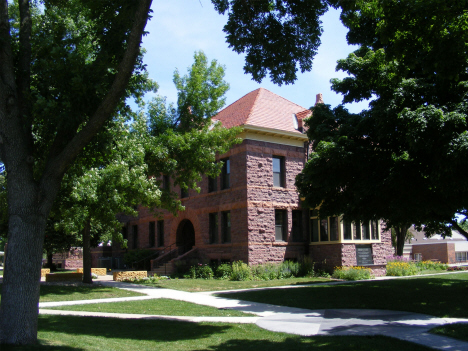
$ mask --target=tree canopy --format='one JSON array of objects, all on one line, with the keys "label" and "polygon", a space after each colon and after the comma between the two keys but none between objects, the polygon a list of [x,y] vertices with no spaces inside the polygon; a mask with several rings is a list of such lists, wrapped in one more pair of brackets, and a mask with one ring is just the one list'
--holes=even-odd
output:
[{"label": "tree canopy", "polygon": [[423,227],[428,235],[436,232],[450,235],[453,226],[468,237],[468,233],[459,228],[456,214],[467,214],[468,181],[463,175],[468,169],[468,126],[466,116],[466,101],[468,90],[467,59],[467,5],[460,1],[336,1],[342,8],[342,21],[349,28],[348,43],[360,45],[356,51],[338,62],[337,68],[351,74],[348,78],[332,80],[332,89],[344,95],[343,103],[371,99],[369,109],[353,115],[341,106],[333,109],[325,105],[313,106],[313,115],[307,123],[309,139],[313,141],[314,152],[297,181],[298,189],[306,198],[306,204],[314,208],[320,206],[321,215],[343,214],[353,220],[385,219],[390,226],[407,228],[412,224]]}]

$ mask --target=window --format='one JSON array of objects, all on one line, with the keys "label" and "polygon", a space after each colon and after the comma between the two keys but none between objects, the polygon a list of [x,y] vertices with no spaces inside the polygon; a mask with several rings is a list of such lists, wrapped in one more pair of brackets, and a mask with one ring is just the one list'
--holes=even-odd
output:
[{"label": "window", "polygon": [[225,159],[221,161],[223,161],[223,165],[221,175],[221,187],[222,189],[226,189],[230,188],[230,161],[229,159]]},{"label": "window", "polygon": [[420,253],[416,253],[414,254],[413,255],[413,259],[416,261],[422,261],[422,254]]},{"label": "window", "polygon": [[343,221],[343,239],[346,240],[352,240],[352,223],[348,221]]},{"label": "window", "polygon": [[287,241],[287,211],[285,210],[275,210],[275,240],[278,241]]},{"label": "window", "polygon": [[163,175],[163,189],[166,190],[170,190],[170,179],[168,175]]},{"label": "window", "polygon": [[122,227],[122,236],[124,240],[127,240],[128,238],[128,230],[126,226]]},{"label": "window", "polygon": [[157,228],[158,242],[158,246],[160,247],[164,246],[164,220],[161,220],[157,221]]},{"label": "window", "polygon": [[320,242],[329,241],[328,234],[328,218],[324,218],[326,219],[321,219],[319,220],[320,226]]},{"label": "window", "polygon": [[209,216],[209,240],[210,244],[217,243],[218,241],[218,213],[210,213]]},{"label": "window", "polygon": [[133,249],[136,249],[138,246],[138,227],[137,225],[133,225],[132,229],[133,239]]},{"label": "window", "polygon": [[273,160],[273,186],[278,187],[284,187],[285,185],[285,168],[284,164],[285,162],[283,157],[280,157],[274,156],[272,160]]},{"label": "window", "polygon": [[213,192],[217,191],[217,178],[215,177],[208,177],[208,192]]},{"label": "window", "polygon": [[303,241],[302,230],[302,211],[300,210],[293,210],[292,213],[292,230],[291,228],[292,236],[292,241],[297,242]]},{"label": "window", "polygon": [[372,240],[379,240],[379,222],[374,220],[375,221],[371,221],[371,234]]},{"label": "window", "polygon": [[353,231],[354,235],[353,239],[356,240],[361,240],[361,229],[360,222],[356,223],[357,222],[353,222]]},{"label": "window", "polygon": [[330,241],[338,241],[339,239],[339,218],[337,217],[330,217],[329,220],[330,226],[329,224],[330,232]]},{"label": "window", "polygon": [[230,211],[224,211],[226,212],[221,212],[222,218],[222,242],[225,243],[230,243],[231,241],[231,220]]},{"label": "window", "polygon": [[365,240],[370,240],[371,238],[371,236],[369,222],[362,223],[362,227],[361,225],[362,231],[362,239]]},{"label": "window", "polygon": [[181,188],[181,198],[187,198],[189,196],[188,189]]},{"label": "window", "polygon": [[467,252],[455,252],[456,256],[456,262],[466,262],[467,260]]},{"label": "window", "polygon": [[149,245],[150,247],[154,247],[155,245],[155,222],[153,221],[151,222],[149,222]]}]

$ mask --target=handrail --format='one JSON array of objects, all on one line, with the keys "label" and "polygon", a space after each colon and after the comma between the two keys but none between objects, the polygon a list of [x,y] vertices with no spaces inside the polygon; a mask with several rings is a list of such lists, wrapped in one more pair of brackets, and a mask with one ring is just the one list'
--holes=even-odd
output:
[{"label": "handrail", "polygon": [[158,251],[156,251],[150,254],[151,255],[146,256],[143,258],[137,261],[135,261],[131,263],[132,267],[132,269],[135,269],[135,265],[138,265],[140,263],[149,259],[149,261],[152,257],[157,256],[155,257],[159,256],[160,252]]},{"label": "handrail", "polygon": [[[169,261],[173,258],[172,255],[177,248],[173,246],[177,245],[174,243],[165,247],[162,250],[158,251],[162,254],[159,257],[154,260],[153,261],[153,267],[151,268],[154,268],[154,264],[156,263],[158,267],[163,264]],[[165,260],[167,257],[171,257],[166,261]],[[164,260],[165,261],[165,262],[160,262]]]}]

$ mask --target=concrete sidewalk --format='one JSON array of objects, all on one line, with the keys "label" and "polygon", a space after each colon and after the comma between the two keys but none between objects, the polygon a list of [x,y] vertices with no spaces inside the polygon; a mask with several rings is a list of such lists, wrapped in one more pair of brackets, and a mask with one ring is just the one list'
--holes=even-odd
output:
[{"label": "concrete sidewalk", "polygon": [[[115,282],[107,278],[99,280],[101,284],[142,293],[147,296],[107,299],[40,303],[40,313],[51,314],[123,318],[159,319],[200,322],[256,323],[259,327],[276,332],[283,332],[305,336],[322,335],[384,335],[424,345],[435,349],[455,351],[468,351],[468,343],[428,333],[431,328],[448,323],[461,322],[468,323],[468,319],[439,318],[427,315],[407,312],[376,310],[332,309],[324,310],[310,310],[230,299],[213,296],[213,292],[193,293],[168,289],[156,288],[127,283]],[[45,308],[50,307],[77,304],[115,302],[113,301],[135,301],[155,298],[166,298],[184,301],[218,308],[233,309],[248,313],[252,313],[254,317],[201,317],[157,316],[67,311],[49,310]]]}]

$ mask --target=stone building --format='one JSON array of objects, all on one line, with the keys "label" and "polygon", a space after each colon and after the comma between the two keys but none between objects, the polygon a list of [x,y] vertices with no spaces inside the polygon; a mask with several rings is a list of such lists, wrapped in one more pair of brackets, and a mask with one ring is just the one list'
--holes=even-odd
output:
[{"label": "stone building", "polygon": [[[220,262],[241,260],[250,264],[295,260],[308,255],[316,262],[329,267],[363,264],[373,267],[378,275],[386,265],[385,257],[392,254],[390,234],[382,230],[379,223],[347,224],[334,217],[324,219],[314,218],[314,212],[301,207],[301,202],[294,184],[296,175],[301,171],[308,156],[309,145],[307,136],[303,132],[302,120],[311,115],[311,111],[287,100],[265,89],[261,88],[251,92],[224,109],[214,118],[227,128],[240,126],[244,129],[240,136],[244,140],[218,159],[223,162],[222,174],[214,180],[205,176],[200,184],[200,193],[190,190],[185,194],[170,184],[173,190],[181,193],[181,200],[186,209],[177,216],[166,213],[162,219],[155,219],[147,209],[140,208],[138,218],[128,218],[124,224],[124,232],[128,239],[128,249],[152,249],[158,257],[152,261],[153,268],[164,263],[168,265],[179,259],[199,258],[205,261]],[[112,254],[116,257],[123,253],[115,247]],[[317,102],[323,102],[319,93]]]}]

